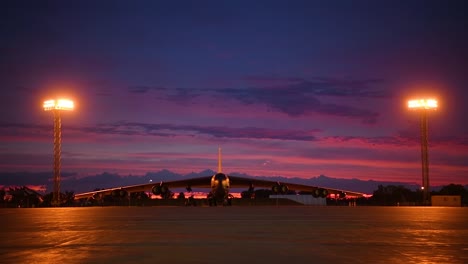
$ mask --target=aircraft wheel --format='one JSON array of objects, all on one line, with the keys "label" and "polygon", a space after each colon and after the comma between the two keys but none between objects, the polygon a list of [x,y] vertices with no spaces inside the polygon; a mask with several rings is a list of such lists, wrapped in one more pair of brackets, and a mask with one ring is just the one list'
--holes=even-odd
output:
[{"label": "aircraft wheel", "polygon": [[212,206],[217,206],[217,204],[216,199],[212,198],[210,198],[209,200],[209,204],[210,208]]}]

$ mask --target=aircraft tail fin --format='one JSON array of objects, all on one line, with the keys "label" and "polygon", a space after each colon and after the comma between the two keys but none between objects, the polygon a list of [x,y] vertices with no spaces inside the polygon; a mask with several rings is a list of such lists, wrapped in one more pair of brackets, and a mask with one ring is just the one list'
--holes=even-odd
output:
[{"label": "aircraft tail fin", "polygon": [[218,146],[218,173],[221,173],[222,171],[222,159],[221,152],[221,148],[222,147]]}]

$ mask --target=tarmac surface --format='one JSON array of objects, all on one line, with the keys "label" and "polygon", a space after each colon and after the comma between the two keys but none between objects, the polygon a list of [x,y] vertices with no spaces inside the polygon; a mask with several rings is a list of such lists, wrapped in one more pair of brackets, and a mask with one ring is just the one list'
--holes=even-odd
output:
[{"label": "tarmac surface", "polygon": [[262,206],[202,207],[159,207],[116,207],[0,209],[0,225],[2,237],[0,244],[0,263],[219,263],[468,263],[468,208],[416,207],[362,207]]}]

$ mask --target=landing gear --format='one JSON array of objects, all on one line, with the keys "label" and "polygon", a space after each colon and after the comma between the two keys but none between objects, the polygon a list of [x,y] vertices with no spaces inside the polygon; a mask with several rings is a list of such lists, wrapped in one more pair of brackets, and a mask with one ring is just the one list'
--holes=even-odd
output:
[{"label": "landing gear", "polygon": [[208,195],[207,198],[208,203],[210,207],[213,206],[217,206],[218,202],[222,204],[224,206],[231,206],[232,204],[232,200],[233,196],[232,195],[228,195],[228,196],[221,200],[217,200],[214,195]]},{"label": "landing gear", "polygon": [[234,196],[230,194],[224,199],[223,204],[223,206],[232,206],[232,200],[234,197]]},{"label": "landing gear", "polygon": [[212,206],[217,206],[217,202],[216,199],[212,198],[209,198],[208,200],[210,208]]},{"label": "landing gear", "polygon": [[226,199],[224,199],[223,204],[223,206],[232,206],[232,200],[228,198]]},{"label": "landing gear", "polygon": [[185,206],[196,206],[196,200],[195,200],[193,195],[191,196],[185,200]]},{"label": "landing gear", "polygon": [[214,196],[210,193],[207,197],[208,203],[210,207],[213,206],[217,206],[217,202]]}]

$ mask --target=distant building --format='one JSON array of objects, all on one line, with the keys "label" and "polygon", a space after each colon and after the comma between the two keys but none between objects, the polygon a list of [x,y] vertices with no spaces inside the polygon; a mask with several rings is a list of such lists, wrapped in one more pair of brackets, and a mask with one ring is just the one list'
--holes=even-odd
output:
[{"label": "distant building", "polygon": [[434,195],[432,196],[431,197],[431,202],[432,206],[436,206],[453,207],[461,207],[461,196],[459,195]]}]

